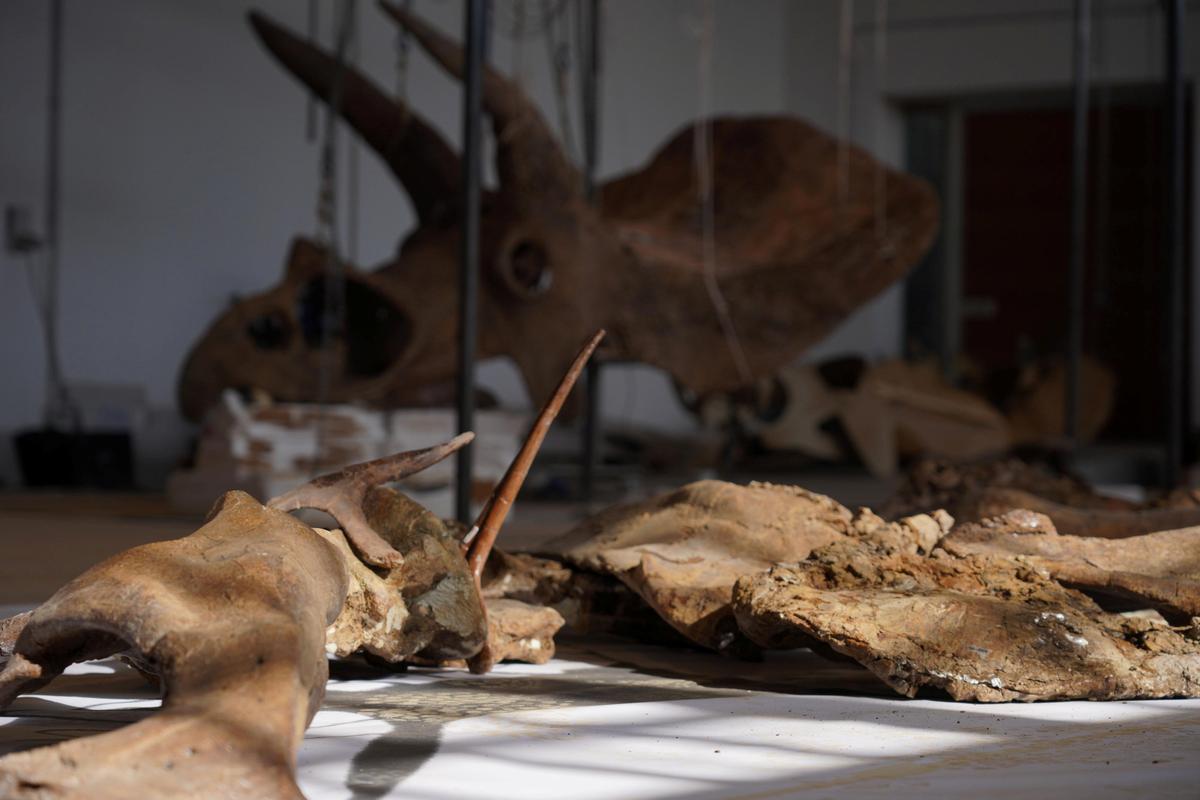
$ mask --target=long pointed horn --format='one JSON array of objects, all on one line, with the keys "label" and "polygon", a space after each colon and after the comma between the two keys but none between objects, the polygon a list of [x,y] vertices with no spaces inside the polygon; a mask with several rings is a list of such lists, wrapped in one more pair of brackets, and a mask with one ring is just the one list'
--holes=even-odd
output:
[{"label": "long pointed horn", "polygon": [[498,534],[516,498],[541,445],[551,425],[585,365],[605,335],[605,330],[599,330],[581,350],[538,416],[523,445],[483,510],[473,530],[474,538],[470,540],[466,554],[466,559],[475,576],[479,580]]},{"label": "long pointed horn", "polygon": [[268,507],[281,511],[290,511],[306,508],[322,510],[333,516],[365,562],[376,566],[394,569],[403,563],[403,557],[370,526],[362,509],[362,502],[368,490],[380,484],[397,481],[434,465],[473,440],[474,434],[468,431],[445,443],[424,449],[404,452],[383,458],[350,466],[338,472],[321,476],[268,502]]},{"label": "long pointed horn", "polygon": [[[388,96],[366,77],[348,66],[342,66],[341,114],[372,149],[385,161],[407,191],[422,222],[435,223],[457,216],[461,176],[460,159],[455,151],[432,126],[405,105]],[[248,13],[249,21],[262,43],[286,69],[319,97],[329,100],[337,67],[333,57],[256,11]]]},{"label": "long pointed horn", "polygon": [[[536,202],[540,208],[562,210],[569,201],[582,200],[582,180],[579,172],[571,163],[558,140],[536,106],[518,84],[489,67],[484,67],[483,104],[493,122],[497,151],[497,168],[502,190],[509,191],[518,203]],[[466,69],[462,48],[417,16],[393,4],[380,0],[381,9],[413,36],[426,52],[450,74],[461,80]]]}]

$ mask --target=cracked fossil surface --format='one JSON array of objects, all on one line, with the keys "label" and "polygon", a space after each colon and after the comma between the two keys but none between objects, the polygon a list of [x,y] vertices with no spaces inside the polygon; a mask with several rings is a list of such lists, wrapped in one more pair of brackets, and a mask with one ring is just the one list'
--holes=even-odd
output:
[{"label": "cracked fossil surface", "polygon": [[1084,593],[1065,587],[1037,566],[994,554],[956,555],[936,545],[930,551],[891,526],[874,530],[885,535],[851,537],[815,551],[805,562],[742,578],[734,589],[733,607],[740,628],[763,647],[796,647],[814,641],[862,664],[902,695],[913,696],[924,687],[942,690],[955,699],[983,701],[1187,697],[1200,695],[1200,643],[1161,621],[1107,613]]}]

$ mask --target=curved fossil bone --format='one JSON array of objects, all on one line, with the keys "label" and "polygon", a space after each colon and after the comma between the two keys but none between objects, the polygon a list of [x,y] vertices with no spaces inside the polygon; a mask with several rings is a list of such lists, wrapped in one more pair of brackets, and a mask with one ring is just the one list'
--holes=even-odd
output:
[{"label": "curved fossil bone", "polygon": [[[461,163],[457,154],[434,128],[406,105],[385,95],[376,85],[352,67],[343,64],[341,110],[346,119],[365,141],[385,162],[406,190],[421,222],[434,224],[456,218],[459,212],[458,196],[461,180]],[[247,17],[261,41],[282,64],[316,94],[326,100],[332,90],[335,63],[333,58],[253,10]]]},{"label": "curved fossil bone", "polygon": [[0,796],[7,798],[84,798],[110,800],[133,798],[301,798],[292,776],[296,749],[324,694],[328,670],[324,648],[325,630],[341,609],[347,586],[346,565],[333,548],[310,528],[288,515],[268,508],[240,491],[223,495],[205,525],[187,538],[135,547],[86,571],[28,616],[0,678],[0,707],[50,681],[72,662],[123,654],[142,670],[158,676],[164,696],[160,712],[119,730],[0,758]]},{"label": "curved fossil bone", "polygon": [[338,472],[321,476],[298,488],[269,501],[268,506],[281,511],[290,511],[311,508],[325,511],[334,517],[363,560],[375,566],[393,568],[403,564],[403,557],[373,530],[364,516],[362,504],[369,489],[380,484],[397,481],[430,467],[471,442],[475,435],[468,431],[443,444],[417,451],[411,451],[351,466]]}]

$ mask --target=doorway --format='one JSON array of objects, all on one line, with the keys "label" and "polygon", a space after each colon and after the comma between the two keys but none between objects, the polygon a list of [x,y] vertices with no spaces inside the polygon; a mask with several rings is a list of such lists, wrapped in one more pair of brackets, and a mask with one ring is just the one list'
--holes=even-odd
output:
[{"label": "doorway", "polygon": [[[943,225],[936,245],[906,283],[906,333],[910,353],[937,353],[948,375],[961,382],[968,374],[986,377],[984,386],[995,398],[1023,366],[1065,357],[1068,326],[1068,281],[1073,113],[1069,91],[962,98],[910,105],[905,110],[908,170],[933,182],[943,200]],[[1165,435],[1164,394],[1167,390],[1165,306],[1167,280],[1164,230],[1167,165],[1164,104],[1159,86],[1097,89],[1090,108],[1087,228],[1084,309],[1084,353],[1109,369],[1116,380],[1111,417],[1098,436],[1102,442],[1161,442]],[[1190,91],[1185,136],[1185,174],[1191,176]],[[1191,181],[1186,179],[1185,218],[1190,220]],[[1191,264],[1189,231],[1184,259]],[[1189,306],[1184,330],[1191,330]]]}]

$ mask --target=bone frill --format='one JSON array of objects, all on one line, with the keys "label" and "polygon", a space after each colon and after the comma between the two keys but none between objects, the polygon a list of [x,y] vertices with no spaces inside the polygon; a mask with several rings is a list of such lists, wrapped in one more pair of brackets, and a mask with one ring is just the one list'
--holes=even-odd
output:
[{"label": "bone frill", "polygon": [[325,475],[269,501],[268,506],[281,511],[290,511],[307,508],[325,511],[335,518],[350,541],[364,561],[377,567],[394,568],[404,563],[401,554],[379,536],[366,519],[361,505],[369,489],[381,484],[398,481],[432,466],[472,441],[475,435],[468,431],[443,444],[421,450],[406,452],[348,467],[338,472]]}]

